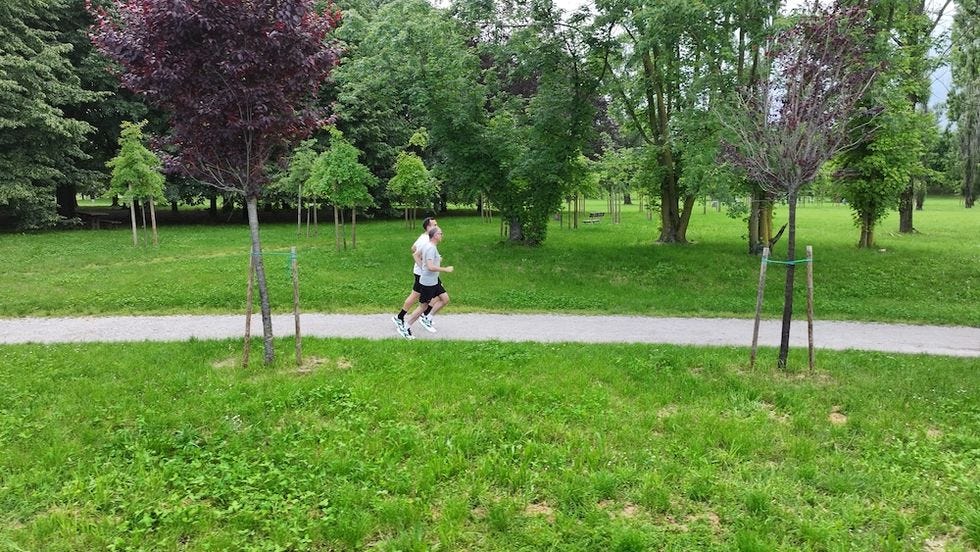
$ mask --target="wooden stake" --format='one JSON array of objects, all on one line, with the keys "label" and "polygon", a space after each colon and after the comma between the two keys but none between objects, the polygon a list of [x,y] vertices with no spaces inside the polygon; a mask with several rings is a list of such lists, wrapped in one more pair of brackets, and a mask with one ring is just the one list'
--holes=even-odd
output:
[{"label": "wooden stake", "polygon": [[813,255],[812,246],[806,246],[807,268],[807,308],[808,330],[808,358],[810,371],[813,371],[815,363],[814,358],[813,318],[814,306],[813,264]]},{"label": "wooden stake", "polygon": [[756,358],[758,338],[761,316],[761,310],[763,301],[767,263],[770,252],[769,247],[764,247],[760,268],[760,272],[758,288],[754,324],[750,357],[750,368],[753,368]]},{"label": "wooden stake", "polygon": [[291,270],[293,287],[294,309],[295,333],[296,363],[298,367],[302,365],[302,352],[300,324],[299,303],[299,291],[298,264],[296,248],[292,246],[291,251]]},{"label": "wooden stake", "polygon": [[250,350],[251,327],[251,323],[253,303],[253,286],[255,269],[254,258],[254,253],[250,250],[248,270],[248,276],[247,285],[245,323],[244,348],[242,366],[244,369],[248,366]]}]

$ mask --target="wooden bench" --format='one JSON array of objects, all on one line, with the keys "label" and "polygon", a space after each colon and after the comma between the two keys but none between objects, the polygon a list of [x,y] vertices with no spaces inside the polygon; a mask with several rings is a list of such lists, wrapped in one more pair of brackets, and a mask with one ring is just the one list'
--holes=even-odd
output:
[{"label": "wooden bench", "polygon": [[89,212],[79,211],[77,214],[79,218],[89,223],[91,229],[99,229],[103,227],[111,227],[121,225],[121,221],[110,219],[110,213],[98,212]]},{"label": "wooden bench", "polygon": [[590,212],[587,220],[582,221],[585,224],[594,224],[600,222],[601,217],[605,216],[605,212]]}]

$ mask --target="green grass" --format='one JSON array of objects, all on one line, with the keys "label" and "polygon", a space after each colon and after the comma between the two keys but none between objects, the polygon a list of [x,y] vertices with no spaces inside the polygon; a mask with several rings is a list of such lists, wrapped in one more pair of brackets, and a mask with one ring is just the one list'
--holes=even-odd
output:
[{"label": "green grass", "polygon": [[431,342],[422,350],[408,341],[308,340],[303,341],[310,366],[301,373],[284,360],[272,368],[238,368],[239,342],[0,346],[0,550],[386,550],[922,550],[927,540],[961,552],[980,547],[980,387],[977,360],[822,351],[816,374],[746,370],[745,350],[628,345],[534,344]]},{"label": "green grass", "polygon": [[[626,313],[663,315],[752,317],[760,259],[744,254],[744,223],[712,210],[696,212],[690,225],[688,246],[656,246],[657,224],[627,205],[620,225],[612,224],[608,216],[600,223],[569,231],[553,222],[545,245],[535,248],[507,245],[499,239],[499,222],[483,223],[478,217],[448,216],[441,219],[447,235],[440,251],[458,270],[444,279],[454,301],[453,311]],[[0,316],[142,313],[230,312],[243,311],[248,238],[245,226],[198,226],[161,227],[159,248],[132,248],[128,228],[0,237]],[[917,235],[897,235],[892,217],[879,227],[879,252],[855,249],[857,234],[845,205],[809,204],[800,208],[799,245],[813,244],[815,253],[816,314],[818,318],[918,322],[980,326],[980,210],[964,210],[955,200],[930,198],[924,211],[916,213]],[[264,224],[261,232],[265,251],[279,254],[266,258],[274,310],[290,311],[292,294],[283,254],[293,244],[299,249],[302,305],[306,311],[349,312],[388,312],[399,306],[410,284],[408,249],[417,234],[398,221],[363,221],[358,226],[358,249],[334,252],[332,226],[323,225],[318,238],[297,237],[293,224]],[[783,267],[770,267],[765,315],[774,318],[781,312]],[[798,270],[798,305],[803,306],[804,272]],[[785,239],[781,241],[774,256],[785,257]],[[606,210],[598,200],[588,210]],[[785,216],[785,208],[778,209],[777,220]]]}]

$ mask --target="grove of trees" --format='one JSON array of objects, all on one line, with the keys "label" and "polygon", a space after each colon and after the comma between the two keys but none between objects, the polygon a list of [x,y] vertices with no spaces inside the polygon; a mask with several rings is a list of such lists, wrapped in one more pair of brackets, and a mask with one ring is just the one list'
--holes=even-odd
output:
[{"label": "grove of trees", "polygon": [[[220,197],[245,209],[259,255],[258,204],[297,209],[299,223],[311,192],[335,209],[334,222],[344,210],[370,209],[383,216],[397,216],[407,207],[438,213],[449,203],[491,206],[504,222],[507,241],[531,245],[547,240],[548,221],[565,203],[583,195],[634,198],[651,209],[660,242],[685,244],[695,201],[707,197],[729,204],[732,215],[744,218],[747,251],[758,253],[776,240],[773,207],[792,198],[751,172],[725,161],[723,146],[734,139],[724,117],[741,106],[738,92],[768,81],[774,71],[775,38],[813,5],[790,11],[777,0],[695,0],[597,2],[566,14],[551,0],[457,0],[439,8],[424,0],[341,0],[336,4],[311,0],[202,0],[192,3],[175,0],[26,0],[0,5],[0,226],[25,231],[76,223],[76,194],[105,194],[110,182],[107,161],[116,155],[120,122],[147,119],[148,145],[165,161],[165,196],[172,205],[210,201],[213,213]],[[980,161],[980,96],[976,2],[946,0],[839,0],[840,6],[867,5],[863,23],[873,30],[865,57],[879,68],[873,85],[861,89],[860,112],[876,116],[851,124],[848,149],[823,162],[814,192],[845,200],[854,211],[856,244],[874,247],[875,228],[887,211],[901,210],[900,232],[913,232],[913,209],[922,208],[926,190],[962,194],[966,208],[974,205]],[[334,155],[333,166],[365,167],[354,193],[334,177],[330,189],[306,188],[316,158]],[[935,67],[948,62],[953,67],[953,91],[947,106],[929,107],[929,79]],[[428,176],[420,195],[405,194],[398,171],[421,170]],[[413,134],[426,128],[425,147],[411,145]],[[951,33],[940,23],[955,8]]]}]

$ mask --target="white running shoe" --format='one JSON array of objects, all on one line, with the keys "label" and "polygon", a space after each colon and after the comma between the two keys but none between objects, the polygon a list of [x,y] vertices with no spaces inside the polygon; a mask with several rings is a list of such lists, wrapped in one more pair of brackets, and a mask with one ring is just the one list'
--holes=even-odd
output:
[{"label": "white running shoe", "polygon": [[433,322],[431,316],[424,314],[420,316],[419,320],[424,328],[428,331],[434,333],[438,330],[433,326]]},{"label": "white running shoe", "polygon": [[411,333],[410,329],[406,327],[404,321],[396,316],[392,318],[392,320],[399,334],[407,339],[414,339],[414,337]]}]

